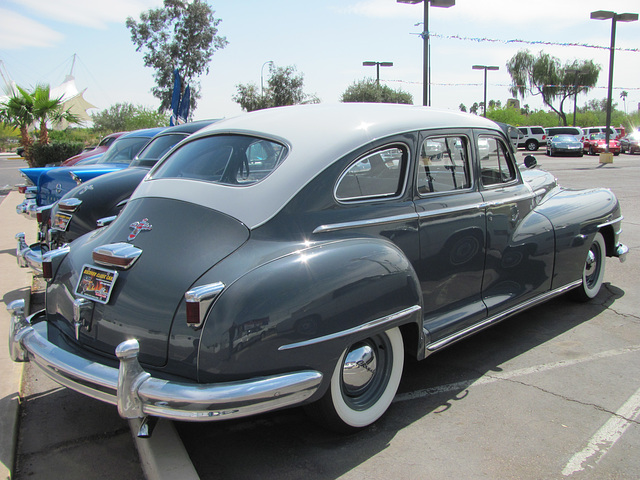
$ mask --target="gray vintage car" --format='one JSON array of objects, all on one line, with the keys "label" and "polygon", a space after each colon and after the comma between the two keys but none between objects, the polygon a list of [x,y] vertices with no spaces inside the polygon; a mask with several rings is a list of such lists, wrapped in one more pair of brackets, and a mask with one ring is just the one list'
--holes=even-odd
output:
[{"label": "gray vintage car", "polygon": [[19,304],[12,304],[11,353],[15,361],[34,361],[56,381],[89,396],[117,405],[123,418],[143,418],[141,434],[148,434],[148,419],[155,417],[194,421],[223,420],[303,404],[328,427],[347,431],[371,425],[388,409],[399,385],[405,353],[420,359],[527,308],[569,291],[580,301],[596,297],[603,281],[606,255],[623,259],[628,249],[619,242],[622,216],[616,196],[608,189],[566,190],[549,174],[536,168],[519,171],[509,140],[497,124],[477,116],[413,106],[342,104],[283,107],[250,113],[216,123],[191,136],[150,171],[114,222],[44,256],[43,269],[47,279],[46,308],[25,318]]}]

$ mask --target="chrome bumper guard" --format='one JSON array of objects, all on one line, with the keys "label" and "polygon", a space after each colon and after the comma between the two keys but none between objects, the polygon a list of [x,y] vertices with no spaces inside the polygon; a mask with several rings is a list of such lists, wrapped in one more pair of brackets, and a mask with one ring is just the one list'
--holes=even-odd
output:
[{"label": "chrome bumper guard", "polygon": [[231,382],[209,384],[183,383],[154,378],[142,368],[138,360],[139,346],[137,340],[128,340],[117,346],[116,354],[120,362],[118,369],[91,361],[60,348],[45,339],[46,322],[31,323],[44,315],[44,310],[25,318],[23,301],[19,300],[8,305],[11,316],[9,347],[12,360],[19,362],[32,361],[52,379],[58,383],[88,396],[117,406],[119,414],[124,418],[143,418],[151,416],[183,421],[211,421],[243,417],[298,404],[309,398],[317,391],[323,376],[319,371],[308,370]]},{"label": "chrome bumper guard", "polygon": [[621,263],[625,262],[629,249],[625,244],[619,243],[616,247],[615,252],[615,256],[619,259]]},{"label": "chrome bumper guard", "polygon": [[25,234],[22,232],[15,235],[15,239],[17,240],[16,255],[17,262],[19,266],[25,268],[29,267],[37,275],[42,275],[42,252],[40,244],[32,244],[31,246],[27,245],[25,238]]},{"label": "chrome bumper guard", "polygon": [[35,219],[37,216],[37,209],[38,207],[35,199],[26,199],[21,203],[16,206],[16,213],[21,214],[27,217],[27,218],[31,218]]}]

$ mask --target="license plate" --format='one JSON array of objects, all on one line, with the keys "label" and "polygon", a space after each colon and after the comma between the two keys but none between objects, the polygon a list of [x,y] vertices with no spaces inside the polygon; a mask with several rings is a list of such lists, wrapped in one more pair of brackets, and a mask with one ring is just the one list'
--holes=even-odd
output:
[{"label": "license plate", "polygon": [[76,289],[76,294],[82,297],[104,304],[108,303],[116,280],[118,275],[118,272],[90,265],[84,265]]},{"label": "license plate", "polygon": [[69,223],[72,218],[72,215],[61,213],[56,213],[56,214],[52,223],[52,228],[63,231],[66,231]]}]

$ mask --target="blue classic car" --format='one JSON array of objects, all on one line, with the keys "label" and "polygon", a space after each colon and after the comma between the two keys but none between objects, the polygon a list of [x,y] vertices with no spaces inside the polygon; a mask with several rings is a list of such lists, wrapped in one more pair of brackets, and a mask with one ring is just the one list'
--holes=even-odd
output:
[{"label": "blue classic car", "polygon": [[560,188],[553,176],[536,168],[520,171],[507,136],[497,124],[478,116],[414,106],[374,104],[316,105],[265,109],[218,122],[187,138],[149,172],[114,222],[44,256],[43,269],[46,280],[46,308],[25,318],[19,302],[11,304],[10,352],[14,361],[33,361],[60,384],[116,406],[124,418],[143,418],[140,435],[149,434],[149,419],[157,417],[191,421],[214,421],[304,404],[322,424],[339,431],[353,431],[374,423],[388,408],[400,382],[405,354],[421,359],[529,307],[569,291],[578,301],[596,298],[603,280],[606,256],[626,257],[627,248],[619,240],[622,217],[619,202],[610,190],[599,188],[579,191]]},{"label": "blue classic car", "polygon": [[17,213],[32,217],[36,216],[38,207],[46,206],[52,204],[58,200],[67,192],[80,183],[104,174],[125,168],[129,165],[131,161],[153,136],[162,131],[167,127],[138,130],[121,136],[113,142],[105,153],[83,160],[87,163],[66,167],[51,167],[27,168],[19,170],[31,185],[26,189],[24,201],[16,207]]}]

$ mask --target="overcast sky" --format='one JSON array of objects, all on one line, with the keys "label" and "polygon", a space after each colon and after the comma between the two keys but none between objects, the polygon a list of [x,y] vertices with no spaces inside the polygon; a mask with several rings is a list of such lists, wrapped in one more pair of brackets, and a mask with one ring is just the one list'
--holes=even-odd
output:
[{"label": "overcast sky", "polygon": [[[227,117],[242,112],[232,99],[238,83],[260,85],[262,65],[271,60],[278,66],[295,66],[304,76],[304,90],[326,102],[337,102],[347,86],[366,77],[375,78],[375,67],[362,67],[362,61],[394,62],[394,67],[380,68],[381,81],[392,88],[411,92],[415,104],[422,104],[422,41],[418,35],[422,30],[423,5],[398,4],[395,0],[208,0],[220,20],[219,34],[226,37],[230,45],[214,54],[208,75],[200,79],[202,92],[195,119]],[[508,86],[511,81],[504,65],[519,50],[544,51],[564,61],[592,59],[603,67],[597,87],[588,95],[578,96],[578,106],[593,98],[606,99],[611,21],[590,20],[590,12],[601,9],[639,13],[639,0],[457,0],[454,8],[430,8],[432,91],[432,106],[455,109],[463,102],[467,107],[483,100],[483,72],[470,69],[474,64],[495,65],[501,69],[488,73],[488,98],[505,103],[510,96]],[[125,24],[127,15],[139,19],[140,12],[163,5],[161,0],[0,0],[0,58],[5,68],[1,71],[22,86],[31,87],[38,83],[60,84],[71,69],[73,54],[78,56],[73,72],[79,89],[87,88],[85,98],[101,110],[123,101],[155,108],[160,104],[151,94],[153,70],[143,66],[142,53],[136,52]],[[635,111],[640,103],[640,22],[617,24],[616,47],[626,50],[616,51],[613,99],[624,109],[620,91],[628,91],[627,112]],[[521,102],[535,108],[542,108],[540,97],[527,97]],[[606,48],[568,46],[574,43]],[[269,70],[264,66],[265,81]]]}]

